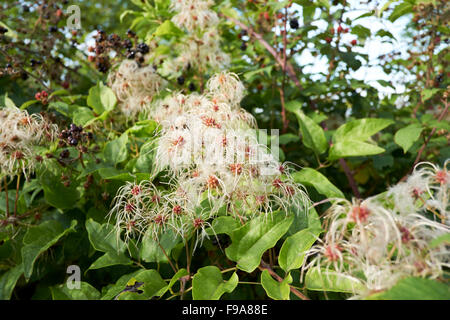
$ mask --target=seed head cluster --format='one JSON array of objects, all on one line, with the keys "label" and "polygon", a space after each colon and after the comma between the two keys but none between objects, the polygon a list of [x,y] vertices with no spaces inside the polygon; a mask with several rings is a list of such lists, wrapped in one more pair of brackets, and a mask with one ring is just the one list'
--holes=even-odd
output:
[{"label": "seed head cluster", "polygon": [[337,200],[328,211],[325,220],[327,232],[323,240],[319,239],[318,244],[312,247],[305,255],[311,259],[303,267],[302,271],[313,268],[321,272],[323,277],[328,277],[334,272],[359,284],[354,287],[355,298],[366,296],[379,291],[388,289],[395,285],[398,280],[410,276],[437,278],[442,276],[444,269],[450,267],[450,253],[446,242],[438,242],[439,238],[448,235],[450,229],[448,225],[449,173],[447,167],[448,161],[442,169],[430,163],[422,163],[417,166],[412,174],[407,180],[392,187],[386,193],[360,201]]},{"label": "seed head cluster", "polygon": [[207,68],[214,70],[219,70],[229,65],[230,57],[220,49],[220,36],[218,32],[217,25],[219,22],[219,18],[216,12],[209,8],[215,3],[210,0],[172,0],[171,9],[176,12],[175,16],[172,18],[172,22],[188,34],[176,45],[175,51],[182,53],[174,59],[167,59],[164,63],[164,68],[168,74],[182,71],[191,67],[197,70],[207,70]]},{"label": "seed head cluster", "polygon": [[109,73],[108,82],[109,85],[114,92],[119,102],[119,107],[122,113],[128,117],[133,117],[146,109],[154,97],[165,85],[163,79],[159,76],[151,65],[141,65],[137,62],[133,60],[123,60],[115,71]]},{"label": "seed head cluster", "polygon": [[44,159],[40,154],[40,146],[45,143],[55,141],[57,134],[57,127],[46,120],[39,114],[34,114],[30,115],[27,111],[23,111],[15,107],[8,107],[0,109],[0,167],[2,175],[13,176],[22,172],[26,175],[34,170],[35,166]]},{"label": "seed head cluster", "polygon": [[257,215],[265,215],[269,218],[274,210],[290,211],[294,207],[307,207],[308,199],[301,186],[295,183],[289,174],[289,169],[285,164],[281,164],[265,145],[258,141],[256,122],[252,115],[240,108],[240,101],[244,95],[244,87],[235,74],[223,72],[211,77],[206,86],[206,92],[202,95],[195,93],[188,95],[175,93],[153,103],[149,111],[150,117],[158,122],[161,128],[154,150],[154,171],[152,177],[162,174],[167,176],[168,188],[164,191],[159,190],[152,184],[145,181],[139,184],[129,183],[120,189],[116,198],[115,205],[111,213],[117,217],[116,229],[118,233],[127,232],[126,226],[133,222],[133,232],[140,234],[151,233],[154,238],[158,238],[162,232],[169,230],[182,237],[196,231],[201,236],[206,236],[205,227],[209,226],[212,219],[221,214],[228,214],[243,224]]}]

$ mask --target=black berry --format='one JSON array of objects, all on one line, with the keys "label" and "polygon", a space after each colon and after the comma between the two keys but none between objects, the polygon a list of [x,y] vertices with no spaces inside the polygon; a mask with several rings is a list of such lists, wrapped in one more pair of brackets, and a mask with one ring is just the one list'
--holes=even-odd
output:
[{"label": "black berry", "polygon": [[177,82],[179,85],[183,85],[185,81],[184,77],[182,76],[181,76],[177,78]]},{"label": "black berry", "polygon": [[297,29],[299,28],[299,24],[297,19],[291,19],[289,22],[291,28],[293,29]]},{"label": "black berry", "polygon": [[139,43],[137,47],[137,51],[143,54],[147,54],[149,51],[149,47],[148,45],[144,43]]}]

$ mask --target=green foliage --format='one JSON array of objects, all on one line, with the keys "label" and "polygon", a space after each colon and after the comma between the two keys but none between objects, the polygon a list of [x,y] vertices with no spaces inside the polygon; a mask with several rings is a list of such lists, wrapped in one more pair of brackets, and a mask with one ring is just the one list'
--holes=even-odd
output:
[{"label": "green foliage", "polygon": [[289,274],[282,282],[275,281],[266,269],[261,274],[261,283],[267,294],[271,298],[275,300],[289,300],[290,290],[290,286],[288,285],[292,282],[292,278]]},{"label": "green foliage", "polygon": [[262,216],[252,220],[245,225],[238,229],[233,231],[230,236],[232,243],[225,251],[229,259],[236,262],[238,268],[250,273],[256,269],[260,263],[263,253],[267,250],[275,246],[277,242],[288,230],[293,221],[293,216],[286,217],[286,213],[279,212],[270,217]]},{"label": "green foliage", "polygon": [[410,277],[401,280],[389,290],[368,297],[368,299],[377,300],[450,300],[450,287],[443,283],[433,280],[420,278]]},{"label": "green foliage", "polygon": [[192,295],[194,300],[218,300],[226,292],[230,293],[235,289],[238,284],[239,279],[235,271],[229,279],[230,280],[224,281],[220,269],[214,266],[205,266],[207,267],[200,268],[194,276],[193,279],[193,291]]},{"label": "green foliage", "polygon": [[[157,142],[162,127],[152,114],[157,101],[173,93],[205,93],[209,78],[221,69],[209,61],[212,49],[189,56],[189,47],[212,40],[200,30],[192,32],[177,23],[169,1],[78,1],[82,14],[82,30],[66,30],[66,26],[65,5],[52,0],[47,7],[49,19],[35,2],[6,1],[0,13],[0,26],[9,30],[0,34],[0,122],[2,109],[18,107],[37,118],[38,114],[59,128],[52,141],[22,155],[7,149],[11,143],[24,137],[10,135],[0,145],[5,152],[0,161],[6,162],[15,157],[24,162],[33,160],[33,170],[10,175],[0,171],[0,299],[108,300],[189,299],[291,299],[292,287],[304,289],[305,294],[322,299],[369,294],[363,282],[332,269],[309,268],[303,278],[299,276],[302,267],[312,260],[304,255],[320,238],[326,239],[328,225],[323,220],[335,198],[353,201],[381,194],[405,177],[419,160],[428,161],[441,167],[450,156],[448,113],[448,25],[443,23],[447,13],[445,0],[413,0],[387,1],[381,6],[365,5],[358,17],[349,19],[346,14],[356,9],[347,1],[252,1],[215,1],[211,9],[221,15],[212,29],[217,32],[221,52],[231,59],[226,69],[237,74],[247,90],[240,106],[254,116],[258,128],[279,130],[279,158],[293,165],[278,170],[305,188],[311,201],[302,205],[284,203],[249,213],[250,219],[239,217],[245,206],[258,207],[240,200],[221,208],[216,216],[208,219],[211,207],[202,202],[195,212],[202,222],[198,226],[187,220],[183,221],[182,235],[167,229],[142,231],[141,225],[108,214],[117,201],[117,191],[129,183],[150,181],[164,198],[172,185],[180,193],[172,178],[155,166]],[[117,72],[120,61],[134,59],[140,67],[152,66],[165,83],[153,95],[132,93],[131,106],[141,105],[143,110],[136,116],[122,113],[125,100],[112,88],[109,73]],[[450,299],[449,285],[445,282],[449,268],[444,268],[444,275],[436,280],[414,277],[402,278],[391,288],[366,297],[375,300],[420,299]],[[79,265],[82,271],[80,289],[69,289],[64,281],[68,265]],[[75,143],[64,136],[62,130],[70,131],[71,124],[83,127]],[[449,233],[430,241],[430,247],[435,248],[449,243]],[[370,46],[384,43],[390,48],[374,59]],[[267,177],[260,190],[275,188],[276,182]],[[130,203],[122,211],[125,216],[142,203]],[[142,56],[135,51],[145,44],[150,52]],[[127,224],[127,233],[116,230],[115,223]],[[246,195],[229,192],[224,197],[236,199]],[[133,82],[132,77],[122,83],[124,92]],[[87,48],[92,36],[98,40],[94,47]],[[95,30],[103,30],[105,39],[101,41]],[[203,196],[215,197],[217,192],[208,190]],[[157,222],[144,215],[149,225],[156,226]],[[49,96],[44,99],[35,94],[44,92]],[[52,135],[49,126],[43,135]],[[277,141],[272,132],[269,141]],[[141,196],[149,200],[153,194]]]}]

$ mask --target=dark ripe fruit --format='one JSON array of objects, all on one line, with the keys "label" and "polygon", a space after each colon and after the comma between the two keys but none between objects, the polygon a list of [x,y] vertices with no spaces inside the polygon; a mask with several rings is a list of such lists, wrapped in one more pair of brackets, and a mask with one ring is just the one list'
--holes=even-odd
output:
[{"label": "dark ripe fruit", "polygon": [[180,85],[183,85],[185,81],[184,77],[183,76],[179,76],[177,79],[177,83]]},{"label": "dark ripe fruit", "polygon": [[104,47],[100,45],[98,45],[95,49],[95,53],[98,55],[102,54],[104,51]]},{"label": "dark ripe fruit", "polygon": [[60,154],[60,158],[65,159],[63,158],[68,158],[70,154],[69,150],[67,149],[63,150]]},{"label": "dark ripe fruit", "polygon": [[77,146],[78,142],[79,141],[75,138],[69,138],[68,141],[69,145],[73,146]]},{"label": "dark ripe fruit", "polygon": [[127,59],[134,59],[136,56],[136,51],[134,50],[127,50]]},{"label": "dark ripe fruit", "polygon": [[22,72],[21,75],[21,79],[23,80],[27,80],[28,78],[28,74],[24,72]]},{"label": "dark ripe fruit", "polygon": [[26,13],[30,11],[30,10],[29,6],[25,5],[23,5],[22,8],[23,12]]},{"label": "dark ripe fruit", "polygon": [[49,28],[49,32],[54,33],[58,31],[58,28],[55,26],[50,26]]},{"label": "dark ripe fruit", "polygon": [[62,86],[64,89],[68,89],[70,85],[71,84],[67,81],[65,81],[62,83]]},{"label": "dark ripe fruit", "polygon": [[63,139],[67,139],[69,136],[69,132],[66,130],[62,130],[60,134],[60,138]]},{"label": "dark ripe fruit", "polygon": [[76,125],[72,123],[72,125],[71,123],[69,129],[70,127],[70,131],[76,131],[77,130],[77,126]]},{"label": "dark ripe fruit", "polygon": [[291,19],[289,23],[290,27],[293,29],[297,29],[299,28],[299,24],[297,19]]},{"label": "dark ripe fruit", "polygon": [[189,90],[191,91],[195,91],[196,89],[196,88],[195,84],[191,82],[188,87]]},{"label": "dark ripe fruit", "polygon": [[127,39],[123,41],[123,47],[127,49],[128,49],[132,48],[133,44],[132,43],[129,39]]},{"label": "dark ripe fruit", "polygon": [[243,41],[240,47],[241,50],[244,51],[247,49],[247,44],[244,42]]},{"label": "dark ripe fruit", "polygon": [[131,37],[135,37],[136,35],[135,31],[134,33],[130,28],[127,32],[127,36],[131,38]]},{"label": "dark ripe fruit", "polygon": [[87,135],[88,139],[91,140],[94,138],[93,133],[92,132],[88,132]]},{"label": "dark ripe fruit", "polygon": [[137,51],[143,54],[147,54],[149,51],[149,47],[148,45],[144,43],[141,43],[137,45]]}]

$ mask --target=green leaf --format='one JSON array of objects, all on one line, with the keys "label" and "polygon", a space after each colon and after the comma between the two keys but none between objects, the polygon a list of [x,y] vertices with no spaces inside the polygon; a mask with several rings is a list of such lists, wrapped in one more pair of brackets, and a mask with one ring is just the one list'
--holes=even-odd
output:
[{"label": "green leaf", "polygon": [[73,113],[73,123],[77,125],[85,126],[87,124],[91,122],[95,119],[95,116],[92,110],[86,107],[78,107]]},{"label": "green leaf", "polygon": [[37,100],[29,100],[31,101],[24,102],[20,107],[21,110],[23,110],[36,103],[40,101]]},{"label": "green leaf", "polygon": [[[124,290],[127,284],[130,280],[135,278],[136,276],[145,271],[145,270],[141,269],[132,273],[121,276],[114,285],[107,286],[106,293],[102,296],[101,300],[109,300],[113,299]],[[102,291],[103,292],[105,291],[105,287]]]},{"label": "green leaf", "polygon": [[350,293],[355,293],[362,292],[364,288],[363,284],[356,278],[343,274],[328,270],[320,269],[315,267],[308,270],[305,277],[305,285],[308,290],[321,291],[341,292]]},{"label": "green leaf", "polygon": [[3,98],[2,105],[3,105],[8,108],[16,108],[16,106],[14,102],[8,97],[8,94],[6,94],[1,98]]},{"label": "green leaf", "polygon": [[424,89],[421,93],[423,102],[424,101],[426,101],[434,96],[439,90],[438,88],[434,88],[432,89]]},{"label": "green leaf", "polygon": [[9,300],[15,287],[17,282],[24,271],[23,270],[23,265],[21,264],[10,269],[0,276],[0,300]]},{"label": "green leaf", "polygon": [[40,176],[40,182],[42,186],[44,192],[44,196],[47,203],[59,209],[64,209],[73,208],[78,201],[80,197],[80,193],[77,189],[77,184],[73,183],[68,187],[64,186],[64,185],[61,181],[60,177],[58,177],[52,173],[47,171]]},{"label": "green leaf", "polygon": [[256,269],[260,263],[261,258],[264,252],[270,248],[274,247],[276,243],[288,230],[294,219],[292,215],[287,217],[284,212],[276,212],[269,216],[262,215],[257,218],[252,220],[240,228],[231,233],[232,244],[225,250],[227,257],[231,260],[237,262],[237,267],[249,273]]},{"label": "green leaf", "polygon": [[280,266],[285,272],[289,272],[291,270],[300,268],[302,266],[305,254],[311,247],[317,239],[318,235],[322,232],[320,229],[309,229],[304,229],[291,236],[288,237],[283,244],[282,248],[281,248],[278,260]]},{"label": "green leaf", "polygon": [[[152,270],[144,270],[128,280],[128,285],[133,284],[137,282],[143,282],[143,285],[138,287],[138,289],[143,291],[142,293],[125,291],[121,293],[118,297],[119,300],[146,300],[150,299],[155,296],[159,296],[163,294],[167,291],[167,284],[162,278],[160,274],[156,270],[150,269]],[[127,288],[122,288],[123,290]]]},{"label": "green leaf", "polygon": [[52,295],[52,300],[98,300],[100,297],[100,293],[93,286],[86,282],[80,282],[80,289],[75,288],[69,289],[66,284],[62,284],[58,286],[54,286],[50,288]]},{"label": "green leaf", "polygon": [[423,127],[419,124],[412,124],[408,126],[399,130],[395,133],[394,140],[399,146],[403,148],[405,154],[408,150],[409,150],[414,143],[418,140],[423,130]]},{"label": "green leaf", "polygon": [[279,144],[281,145],[285,145],[293,142],[297,142],[300,140],[299,136],[291,133],[286,133],[288,134],[284,134],[280,136],[279,137]]},{"label": "green leaf", "polygon": [[266,268],[261,275],[261,283],[267,294],[271,299],[278,300],[289,300],[290,292],[290,288],[289,284],[292,283],[292,278],[290,274],[281,282],[276,281],[278,280],[273,279]]},{"label": "green leaf", "polygon": [[105,145],[104,154],[105,160],[108,162],[115,164],[119,163],[127,159],[128,155],[127,143],[128,141],[128,135],[125,133],[118,138],[109,142]]},{"label": "green leaf", "polygon": [[351,140],[365,141],[378,132],[382,130],[395,122],[389,119],[364,118],[351,121],[339,127],[333,135],[333,142],[338,142],[342,141]]},{"label": "green leaf", "polygon": [[131,265],[132,261],[122,253],[118,253],[108,252],[102,256],[92,263],[88,270],[91,270],[103,268],[116,265]]},{"label": "green leaf", "polygon": [[382,153],[386,150],[375,145],[355,140],[345,140],[347,141],[338,142],[331,146],[329,154],[329,160],[331,161],[336,160],[340,158],[348,157],[361,156],[374,155]]},{"label": "green leaf", "polygon": [[117,99],[113,91],[109,87],[104,85],[102,82],[98,82],[96,86],[92,87],[89,91],[89,94],[87,99],[87,103],[94,111],[98,116],[106,111],[112,111],[117,103]]},{"label": "green leaf", "polygon": [[166,231],[168,232],[163,233],[158,242],[152,238],[150,231],[145,234],[143,238],[142,245],[140,252],[141,259],[147,262],[159,262],[168,263],[168,259],[162,250],[160,244],[164,249],[167,255],[170,255],[171,251],[177,244],[181,242],[180,237],[176,235],[170,230]]},{"label": "green leaf", "polygon": [[167,290],[171,290],[170,291],[173,295],[173,291],[171,289],[176,282],[181,278],[185,276],[189,275],[189,274],[186,269],[183,268],[177,271],[177,272],[172,278],[167,286],[163,289],[162,289],[158,292],[159,296],[160,296],[164,295]]},{"label": "green leaf", "polygon": [[[48,107],[49,109],[53,109],[65,116],[68,117],[72,118],[74,113],[79,109],[77,108],[85,108],[75,105],[70,105],[66,103],[59,101],[55,102],[51,102]],[[81,116],[81,112],[78,116],[80,118]],[[86,108],[87,110],[91,111],[90,110]]]},{"label": "green leaf", "polygon": [[393,22],[402,16],[413,12],[413,3],[412,3],[409,1],[404,1],[402,2],[396,6],[391,14],[388,19],[392,22]]},{"label": "green leaf", "polygon": [[219,216],[213,220],[211,227],[206,230],[207,234],[210,235],[221,234],[225,234],[229,235],[233,232],[232,231],[240,227],[241,225],[237,220],[230,216]]},{"label": "green leaf", "polygon": [[172,21],[168,20],[166,20],[157,28],[153,36],[157,36],[161,37],[165,36],[167,37],[171,37],[175,36],[176,37],[180,36],[184,34],[184,32],[177,27]]},{"label": "green leaf", "polygon": [[371,36],[371,32],[370,29],[367,28],[362,26],[363,25],[353,25],[352,28],[351,33],[356,35],[359,37],[364,39]]},{"label": "green leaf", "polygon": [[371,300],[450,300],[450,286],[447,284],[439,282],[435,280],[413,277],[409,277],[399,281],[390,289],[382,293],[378,293],[368,297]]},{"label": "green leaf", "polygon": [[126,247],[124,242],[118,237],[112,225],[108,223],[100,224],[92,219],[88,219],[85,224],[89,239],[91,244],[95,250],[107,253],[117,254],[121,252],[124,252]]},{"label": "green leaf", "polygon": [[300,102],[295,101],[291,101],[286,104],[286,109],[296,114],[299,123],[301,134],[302,134],[303,144],[307,147],[314,150],[317,154],[321,154],[325,152],[328,148],[328,144],[323,130],[317,123],[307,116],[300,110],[301,106]]},{"label": "green leaf", "polygon": [[430,248],[435,248],[443,244],[450,245],[450,233],[446,233],[434,239],[430,242]]},{"label": "green leaf", "polygon": [[77,220],[72,220],[70,227],[64,230],[64,229],[58,221],[54,220],[49,220],[37,226],[29,228],[23,239],[23,246],[21,251],[24,271],[25,278],[28,280],[32,276],[33,268],[35,262],[39,256],[41,254],[58,242],[58,240],[70,232],[75,231],[75,227],[77,224]]},{"label": "green leaf", "polygon": [[192,295],[194,300],[219,300],[222,295],[227,292],[230,293],[237,287],[239,279],[235,271],[228,281],[224,281],[220,269],[214,266],[205,266],[207,267],[200,268],[194,276],[193,279],[193,284]]},{"label": "green leaf", "polygon": [[293,173],[292,175],[295,181],[295,182],[314,187],[319,193],[329,198],[345,198],[344,194],[323,175],[319,172],[311,168],[305,168],[300,171]]}]

